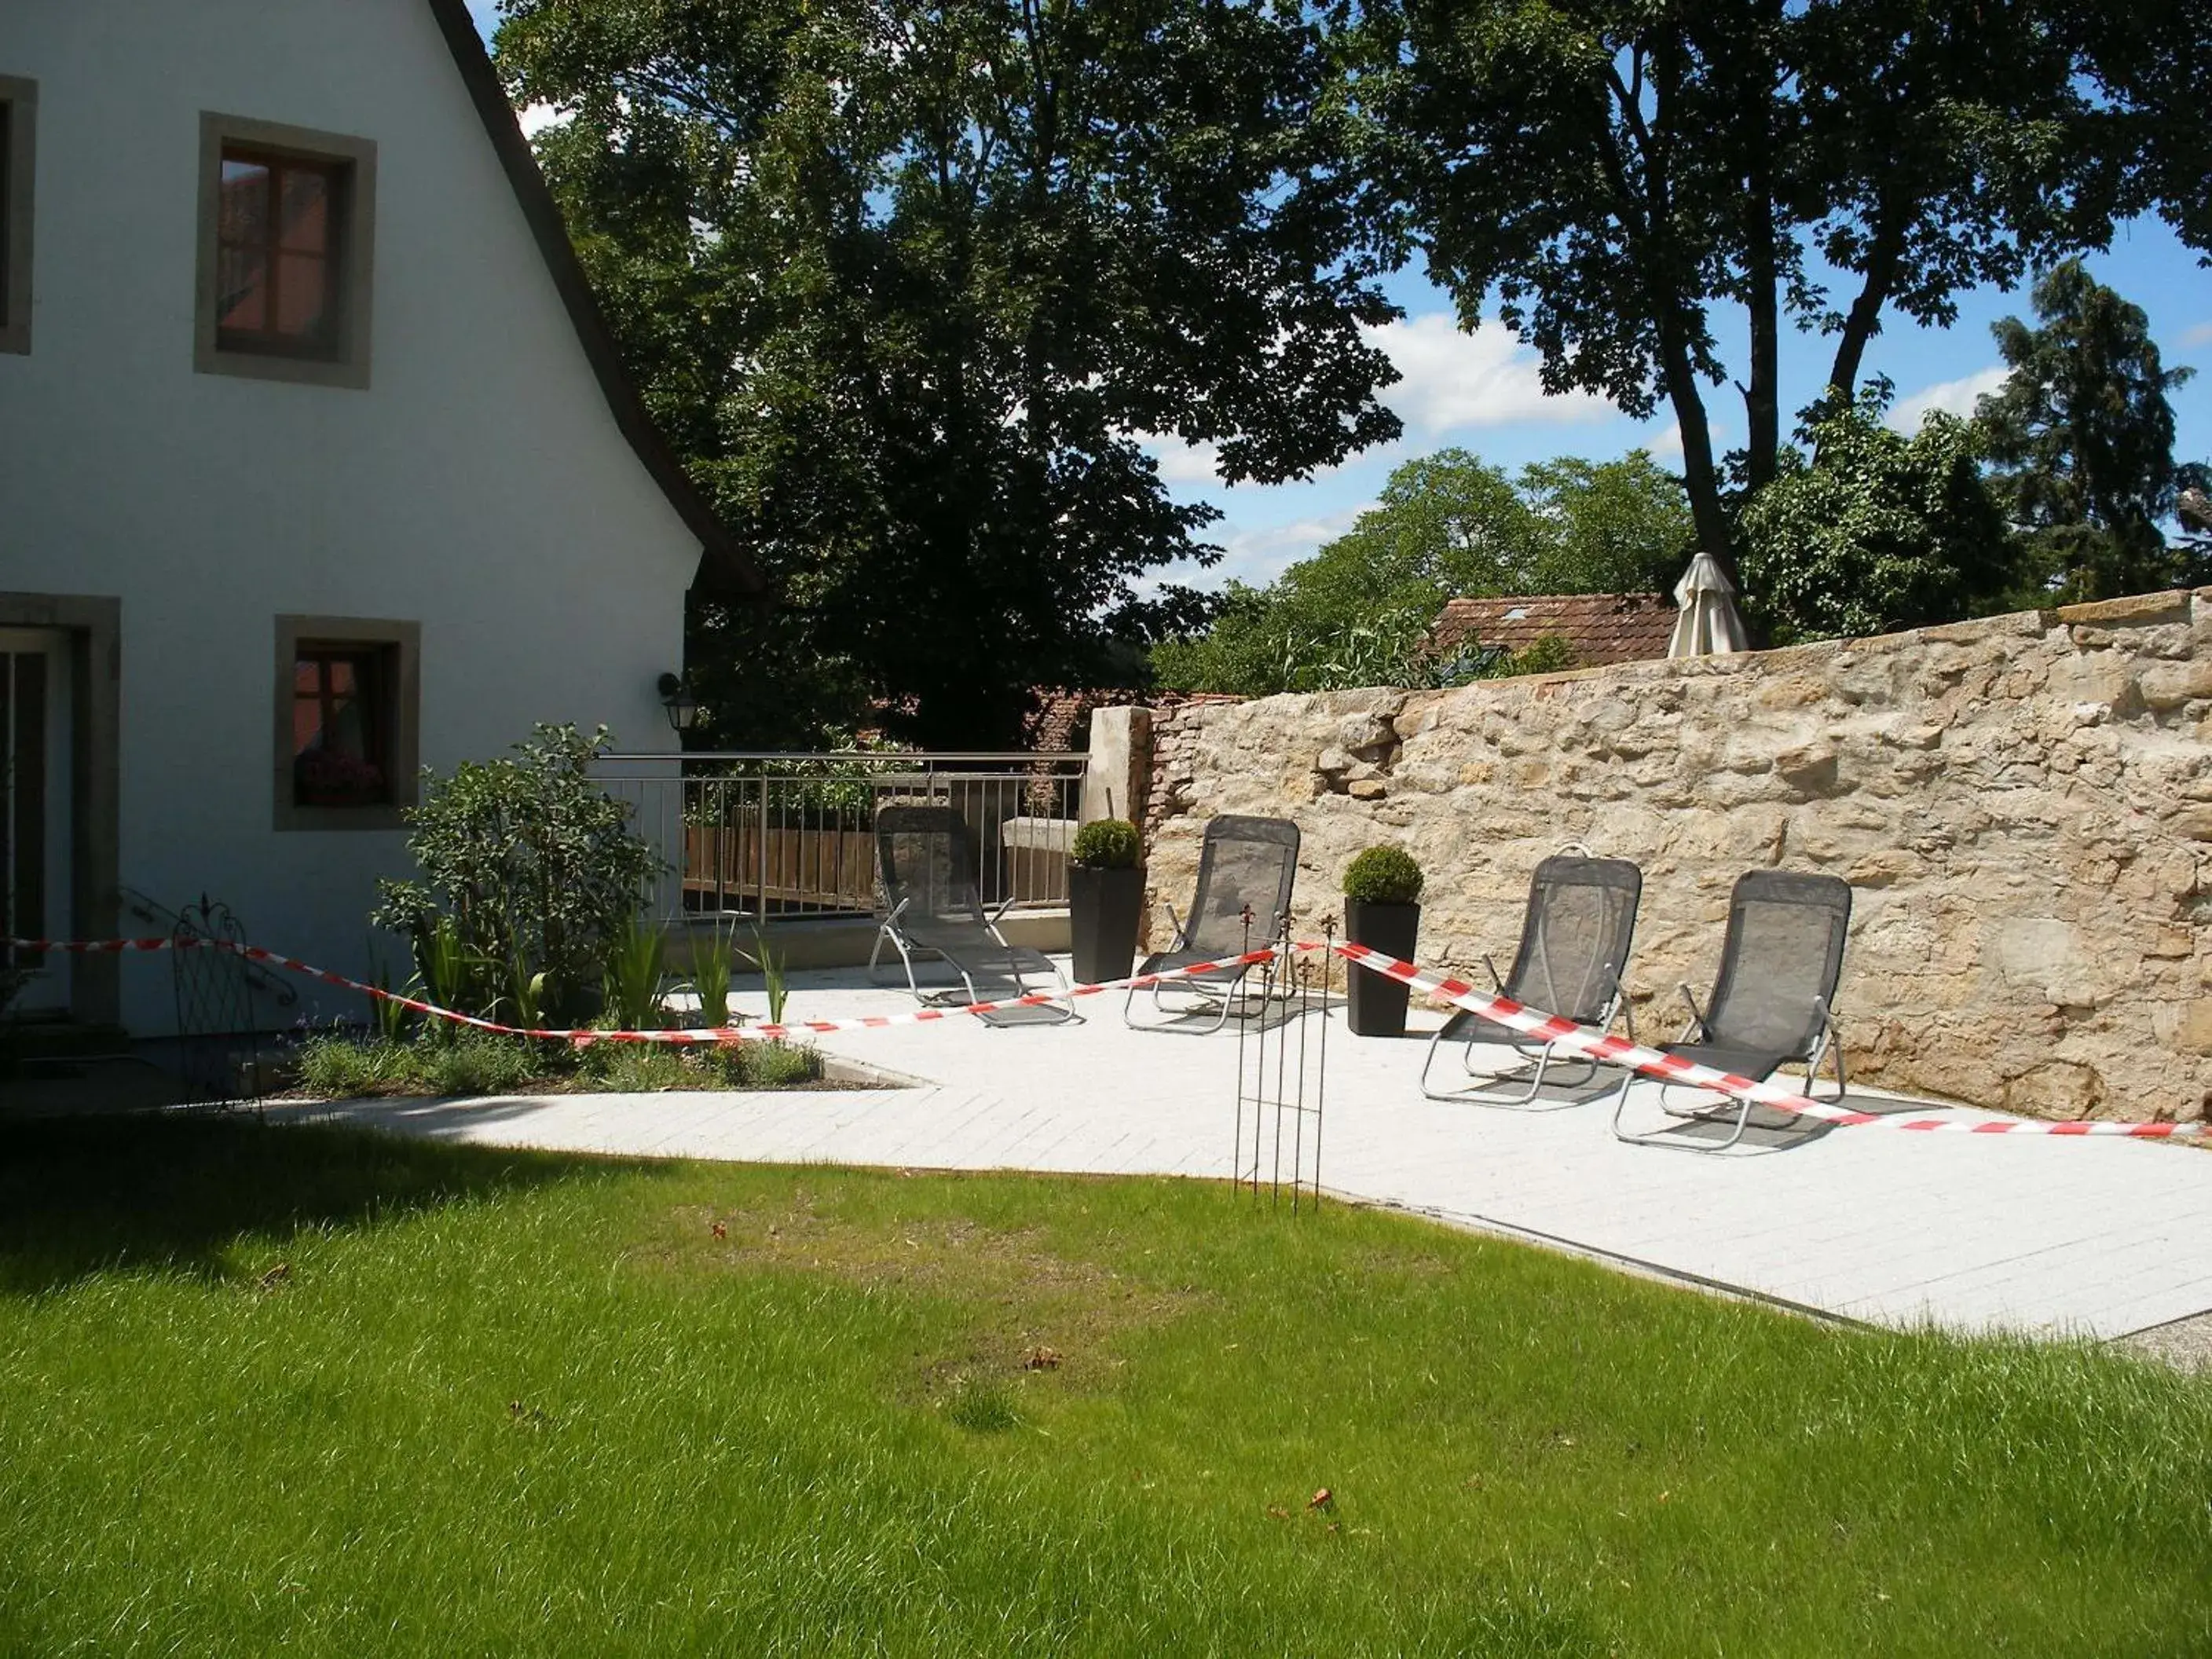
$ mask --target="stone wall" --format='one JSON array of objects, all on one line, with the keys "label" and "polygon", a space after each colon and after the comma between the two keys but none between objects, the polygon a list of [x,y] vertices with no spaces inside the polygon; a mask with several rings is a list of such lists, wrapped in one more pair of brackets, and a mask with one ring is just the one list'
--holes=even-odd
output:
[{"label": "stone wall", "polygon": [[1839,1014],[1854,1073],[1869,1081],[2051,1116],[2148,1120],[2203,1116],[2212,1091],[2212,588],[1757,653],[1490,682],[1440,694],[1367,690],[1196,707],[1156,720],[1147,855],[1154,897],[1188,902],[1204,818],[1223,811],[1290,816],[1304,830],[1297,927],[1337,911],[1342,868],[1366,844],[1395,841],[1414,852],[1429,876],[1419,954],[1425,963],[1465,968],[1512,954],[1533,866],[1569,841],[1640,863],[1646,880],[1631,980],[1645,1035],[1679,1030],[1677,982],[1711,983],[1734,878],[1755,866],[1837,872],[1856,890]]}]

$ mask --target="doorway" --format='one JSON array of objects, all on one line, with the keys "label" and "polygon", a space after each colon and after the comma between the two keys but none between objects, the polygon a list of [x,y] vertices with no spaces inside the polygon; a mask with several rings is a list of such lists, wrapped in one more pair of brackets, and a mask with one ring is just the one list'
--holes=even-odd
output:
[{"label": "doorway", "polygon": [[[0,937],[68,937],[71,932],[73,701],[72,635],[63,629],[0,629]],[[31,975],[9,1006],[15,1012],[53,1012],[70,1007],[72,962],[67,953],[10,951],[8,964]]]}]

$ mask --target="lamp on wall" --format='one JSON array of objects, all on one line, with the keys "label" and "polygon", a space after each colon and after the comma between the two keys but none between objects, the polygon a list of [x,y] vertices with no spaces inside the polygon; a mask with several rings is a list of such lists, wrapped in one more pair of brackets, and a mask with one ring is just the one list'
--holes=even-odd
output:
[{"label": "lamp on wall", "polygon": [[680,734],[689,732],[696,724],[699,705],[683,677],[677,672],[663,672],[658,680],[658,690],[672,729]]}]

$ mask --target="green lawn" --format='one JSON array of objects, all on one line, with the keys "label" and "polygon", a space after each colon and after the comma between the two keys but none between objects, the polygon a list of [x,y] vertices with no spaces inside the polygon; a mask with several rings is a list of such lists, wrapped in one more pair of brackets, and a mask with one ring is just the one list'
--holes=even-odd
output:
[{"label": "green lawn", "polygon": [[0,1653],[1328,1652],[2183,1655],[2212,1650],[2212,1385],[2091,1350],[1843,1333],[1398,1218],[1332,1208],[1293,1220],[1210,1185],[605,1164],[227,1121],[0,1127]]}]

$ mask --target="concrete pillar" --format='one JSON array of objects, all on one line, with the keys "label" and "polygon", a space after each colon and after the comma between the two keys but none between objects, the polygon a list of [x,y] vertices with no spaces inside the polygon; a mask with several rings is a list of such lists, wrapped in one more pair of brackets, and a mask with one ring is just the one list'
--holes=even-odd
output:
[{"label": "concrete pillar", "polygon": [[1081,790],[1079,817],[1085,823],[1109,817],[1123,818],[1141,824],[1151,781],[1151,709],[1139,706],[1121,706],[1095,709],[1091,719],[1088,767]]}]

